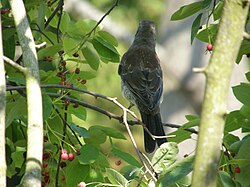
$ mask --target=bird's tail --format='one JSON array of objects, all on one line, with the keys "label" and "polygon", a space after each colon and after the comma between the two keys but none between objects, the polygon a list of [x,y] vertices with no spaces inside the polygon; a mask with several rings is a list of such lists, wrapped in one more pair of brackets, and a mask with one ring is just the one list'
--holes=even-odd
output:
[{"label": "bird's tail", "polygon": [[[142,112],[141,113],[142,122],[146,125],[147,129],[151,132],[152,135],[159,136],[165,136],[165,133],[162,124],[160,113],[154,114],[156,115],[146,114]],[[155,147],[155,143],[159,144],[157,145],[159,146],[167,141],[166,138],[162,138],[153,140],[152,138],[144,128],[144,144],[146,152],[150,153],[154,151]]]}]

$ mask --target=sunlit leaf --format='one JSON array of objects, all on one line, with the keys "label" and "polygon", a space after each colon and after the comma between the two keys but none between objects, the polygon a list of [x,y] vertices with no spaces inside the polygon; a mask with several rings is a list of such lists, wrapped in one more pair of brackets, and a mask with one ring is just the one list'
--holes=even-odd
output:
[{"label": "sunlit leaf", "polygon": [[94,163],[97,159],[99,155],[99,151],[95,146],[88,144],[86,144],[82,146],[80,150],[80,155],[77,157],[80,163],[81,164],[86,165]]},{"label": "sunlit leaf", "polygon": [[171,16],[171,20],[174,21],[183,19],[190,16],[194,14],[200,10],[202,9],[203,1],[198,1],[200,2],[196,2],[183,6]]},{"label": "sunlit leaf", "polygon": [[158,173],[160,173],[164,171],[165,170],[177,160],[179,150],[178,148],[178,144],[174,142],[167,142],[163,144],[156,150],[152,159],[152,163],[154,170]]},{"label": "sunlit leaf", "polygon": [[198,15],[194,21],[192,25],[191,32],[191,44],[192,44],[195,37],[199,29],[202,16],[202,13]]},{"label": "sunlit leaf", "polygon": [[122,175],[117,171],[113,169],[109,168],[106,168],[107,178],[108,176],[109,181],[113,184],[120,185],[126,187],[124,186],[128,187],[129,185],[129,181]]}]

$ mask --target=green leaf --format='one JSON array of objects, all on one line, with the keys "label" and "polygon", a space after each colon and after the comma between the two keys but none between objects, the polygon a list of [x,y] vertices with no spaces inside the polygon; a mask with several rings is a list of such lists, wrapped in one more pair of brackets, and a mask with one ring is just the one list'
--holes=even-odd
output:
[{"label": "green leaf", "polygon": [[167,139],[171,142],[174,142],[179,143],[184,141],[192,137],[191,136],[192,133],[183,129],[179,129],[173,132],[168,134],[169,135],[175,135],[175,137],[171,137]]},{"label": "green leaf", "polygon": [[224,131],[229,132],[231,132],[240,128],[241,128],[242,123],[245,123],[245,118],[238,109],[237,111],[230,112],[226,117],[225,127]]},{"label": "green leaf", "polygon": [[224,187],[235,187],[235,185],[232,179],[232,178],[227,172],[223,171],[219,171],[219,172],[218,174],[220,179],[223,186]]},{"label": "green leaf", "polygon": [[177,160],[178,156],[179,149],[178,148],[178,144],[174,142],[166,142],[159,147],[154,154],[153,158],[152,159],[152,164],[154,169],[157,173],[161,173],[164,171]]},{"label": "green leaf", "polygon": [[38,58],[39,60],[43,60],[45,56],[46,57],[50,56],[52,57],[62,49],[62,45],[60,44],[55,44],[57,45],[50,46],[42,49],[38,51]]},{"label": "green leaf", "polygon": [[208,9],[209,8],[212,1],[213,0],[204,0],[203,2],[202,9]]},{"label": "green leaf", "polygon": [[117,47],[118,46],[118,42],[114,36],[109,33],[105,31],[99,31],[98,34],[105,40],[112,45]]},{"label": "green leaf", "polygon": [[106,134],[101,130],[99,128],[95,128],[95,126],[91,126],[88,130],[88,132],[90,136],[91,137],[87,138],[84,139],[85,143],[92,144],[98,146],[106,141]]},{"label": "green leaf", "polygon": [[11,124],[14,119],[18,119],[24,116],[27,116],[27,107],[26,100],[24,98],[20,97],[17,100],[9,103],[7,103],[6,112],[6,128]]},{"label": "green leaf", "polygon": [[68,37],[64,37],[63,40],[63,46],[65,53],[65,54],[69,55],[73,55],[78,49],[79,43],[80,42],[72,38]]},{"label": "green leaf", "polygon": [[99,59],[98,55],[94,49],[90,44],[89,46],[85,47],[82,48],[82,52],[87,62],[90,66],[92,69],[97,70],[98,70],[100,62]]},{"label": "green leaf", "polygon": [[71,163],[67,165],[66,170],[66,175],[65,173],[67,184],[66,182],[66,187],[70,187],[77,186],[81,181],[85,181],[88,175],[90,170],[90,166],[88,165],[83,165],[79,164],[78,160],[76,159],[74,159]]},{"label": "green leaf", "polygon": [[215,21],[219,19],[220,19],[222,11],[224,5],[224,1],[219,1],[216,6],[213,12],[213,16],[214,20]]},{"label": "green leaf", "polygon": [[239,137],[236,136],[232,134],[227,133],[229,134],[224,135],[223,139],[223,143],[227,146],[230,146],[234,143],[238,141],[239,141]]},{"label": "green leaf", "polygon": [[165,187],[173,184],[177,182],[183,178],[187,175],[193,170],[193,166],[194,156],[189,156],[180,161],[175,163],[172,165],[165,171],[160,176],[156,184],[157,187]]},{"label": "green leaf", "polygon": [[85,165],[94,163],[97,159],[99,155],[99,150],[95,147],[89,144],[86,144],[82,146],[80,150],[80,156],[79,154],[78,159],[80,163],[81,164]]},{"label": "green leaf", "polygon": [[242,128],[242,132],[250,132],[250,106],[243,105],[241,109],[240,108],[240,113],[244,116],[243,119],[241,126]]},{"label": "green leaf", "polygon": [[14,59],[15,55],[15,48],[16,50],[15,43],[16,43],[15,40],[15,30],[13,29],[9,30],[10,29],[5,29],[10,33],[12,33],[12,36],[11,36],[7,39],[4,38],[5,36],[4,32],[5,33],[4,31],[3,34],[4,34],[3,37],[3,47],[4,55],[10,58],[10,59]]},{"label": "green leaf", "polygon": [[192,44],[195,37],[198,32],[199,29],[202,16],[202,13],[198,15],[194,21],[192,25],[191,32],[191,44]]},{"label": "green leaf", "polygon": [[75,124],[70,124],[70,127],[77,133],[84,138],[89,138],[89,134],[87,130],[85,128],[76,126]]},{"label": "green leaf", "polygon": [[234,164],[241,165],[245,165],[250,164],[250,159],[232,159],[234,160],[229,160],[228,164]]},{"label": "green leaf", "polygon": [[84,80],[87,80],[92,79],[96,77],[96,72],[90,71],[82,71],[76,76],[79,77]]},{"label": "green leaf", "polygon": [[249,55],[250,51],[250,41],[244,39],[241,44],[241,45],[236,61],[236,63],[239,64],[241,60],[243,55],[245,54]]},{"label": "green leaf", "polygon": [[[85,108],[80,106],[76,108],[72,107],[75,105],[72,103],[73,104],[68,107],[68,111],[67,111],[69,115],[74,116],[80,119],[85,121],[86,119],[87,113]],[[75,97],[74,96],[74,95],[79,96],[79,93],[72,92],[71,95],[72,99],[73,98],[79,99]]]},{"label": "green leaf", "polygon": [[24,158],[23,153],[26,151],[23,147],[23,150],[18,150],[12,153],[11,156],[13,163],[14,161],[15,167],[20,168],[22,167],[24,162]]},{"label": "green leaf", "polygon": [[96,125],[94,126],[92,126],[92,128],[101,130],[102,131],[108,136],[118,139],[122,139],[126,140],[126,138],[121,131],[120,131],[116,129],[104,126]]},{"label": "green leaf", "polygon": [[[249,186],[250,184],[250,179],[249,181],[250,175],[250,164],[248,163],[239,163],[238,166],[240,167],[241,171],[240,173],[235,173],[236,181],[241,182],[239,183],[243,186]],[[248,159],[249,161],[250,155],[250,137],[249,135],[245,137],[244,137],[238,153],[235,158],[238,159]]]},{"label": "green leaf", "polygon": [[53,106],[52,108],[52,101],[50,97],[46,94],[44,94],[42,95],[43,107],[43,119],[44,121],[48,119],[52,110]]},{"label": "green leaf", "polygon": [[171,20],[174,21],[183,19],[190,16],[194,14],[200,10],[202,9],[203,1],[198,1],[200,2],[196,2],[183,6],[171,16]]},{"label": "green leaf", "polygon": [[129,186],[129,182],[125,177],[115,170],[110,168],[106,168],[106,170],[107,176],[109,180],[112,184],[119,185],[124,186],[122,187],[127,187]]},{"label": "green leaf", "polygon": [[250,85],[246,83],[241,83],[241,84],[234,87],[233,88],[233,92],[235,96],[239,101],[245,105],[249,106],[250,104]]},{"label": "green leaf", "polygon": [[196,38],[203,42],[207,43],[211,43],[209,42],[213,43],[215,40],[216,35],[218,28],[218,24],[211,24],[207,27],[207,29],[205,25],[202,26],[202,29],[199,29],[198,34],[197,32]]},{"label": "green leaf", "polygon": [[[86,183],[90,182],[90,183],[94,181],[95,183],[99,182],[102,183],[100,182],[105,182],[103,174],[95,168],[90,168],[88,175],[88,176],[85,181]],[[94,185],[97,186],[99,185]]]},{"label": "green leaf", "polygon": [[112,153],[117,156],[119,157],[128,163],[139,168],[141,167],[141,165],[131,154],[124,152],[119,149],[117,149],[113,147],[112,149]]},{"label": "green leaf", "polygon": [[68,13],[64,11],[61,18],[60,29],[63,33],[65,33],[69,27],[69,25],[71,21],[70,17]]},{"label": "green leaf", "polygon": [[114,48],[115,47],[104,40],[100,37],[96,36],[92,41],[92,43],[94,47],[98,53],[104,61],[104,62],[108,61],[113,62],[119,62],[119,55],[118,51]]},{"label": "green leaf", "polygon": [[250,71],[245,74],[245,75],[249,83],[250,81]]},{"label": "green leaf", "polygon": [[120,171],[122,174],[123,172],[123,176],[128,180],[136,179],[141,173],[141,168],[136,167],[136,166],[131,165],[127,165],[123,167],[122,167]]}]

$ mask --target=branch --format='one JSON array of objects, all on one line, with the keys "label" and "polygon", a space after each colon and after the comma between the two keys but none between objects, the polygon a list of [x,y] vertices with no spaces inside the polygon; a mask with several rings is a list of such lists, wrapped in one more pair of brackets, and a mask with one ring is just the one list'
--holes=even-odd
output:
[{"label": "branch", "polygon": [[202,109],[198,140],[192,182],[192,187],[212,187],[216,186],[216,177],[218,170],[218,163],[220,157],[223,133],[224,133],[225,116],[227,108],[227,101],[230,84],[230,79],[233,69],[243,37],[244,28],[249,8],[249,2],[245,4],[242,0],[232,0],[230,1],[224,1],[224,5],[215,43],[215,47],[206,70],[206,87]]},{"label": "branch", "polygon": [[104,19],[105,17],[109,15],[112,10],[117,6],[118,6],[118,4],[119,0],[116,0],[116,1],[112,7],[105,13],[97,23],[93,29],[88,33],[87,32],[86,36],[90,36],[96,29],[101,23]]},{"label": "branch", "polygon": [[[0,162],[0,186],[6,187],[6,161],[5,142],[5,129],[6,127],[5,122],[6,118],[5,120],[6,110],[5,112],[6,103],[5,99],[6,93],[6,88],[5,73],[3,57],[3,45],[2,30],[0,29],[0,155],[1,153]],[[1,29],[1,16],[0,14],[0,27]]]},{"label": "branch", "polygon": [[45,23],[45,29],[47,27],[56,14],[63,6],[64,5],[63,0],[59,0],[58,5],[57,6],[48,19]]},{"label": "branch", "polygon": [[243,38],[247,40],[250,40],[250,34],[246,32],[243,32]]},{"label": "branch", "polygon": [[26,186],[41,187],[41,167],[42,163],[43,143],[43,123],[42,104],[42,100],[41,89],[39,85],[39,73],[37,57],[34,40],[32,34],[28,21],[24,6],[23,1],[17,0],[9,0],[16,28],[17,33],[22,50],[23,62],[27,68],[26,79],[26,86],[28,113],[27,139],[27,153],[25,173],[22,180],[22,186]]},{"label": "branch", "polygon": [[16,63],[9,58],[5,56],[3,56],[4,61],[8,64],[12,66],[14,68],[25,75],[27,74],[27,68],[24,67]]},{"label": "branch", "polygon": [[[107,116],[110,118],[118,120],[120,122],[122,122],[122,116],[118,115],[106,110],[101,108],[82,101],[65,96],[64,98],[70,101],[71,102],[77,102],[82,106],[89,108]],[[51,84],[49,85],[40,85],[42,89],[43,88],[59,88],[69,90],[79,91],[79,92],[88,94],[96,98],[100,98],[113,102],[111,98],[107,96],[97,93],[82,89],[70,86],[61,85],[57,84]],[[7,86],[6,90],[9,91],[18,90],[22,90],[26,88],[26,86]],[[143,124],[140,120],[136,119],[138,120],[129,120],[126,122],[130,125],[143,125]],[[182,127],[181,125],[165,123],[163,123],[163,127],[164,126],[172,128],[178,128]],[[199,134],[197,133],[199,132],[192,128],[187,128],[185,130],[195,134]],[[61,94],[56,95],[50,97],[52,97],[57,98],[55,97],[60,97],[64,96]],[[157,136],[153,136],[151,137],[158,138]],[[53,94],[55,93],[50,93]]]}]

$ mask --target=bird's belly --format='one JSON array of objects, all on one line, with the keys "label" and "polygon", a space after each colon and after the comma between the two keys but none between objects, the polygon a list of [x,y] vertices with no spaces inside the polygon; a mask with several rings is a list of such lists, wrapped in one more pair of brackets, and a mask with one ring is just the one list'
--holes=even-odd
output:
[{"label": "bird's belly", "polygon": [[122,80],[121,85],[122,93],[124,98],[125,98],[130,102],[135,105],[136,105],[136,99],[133,94],[127,87]]}]

